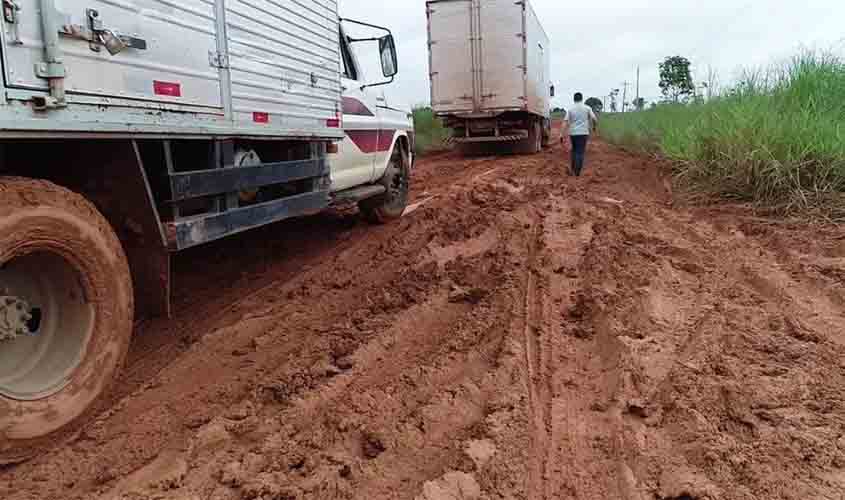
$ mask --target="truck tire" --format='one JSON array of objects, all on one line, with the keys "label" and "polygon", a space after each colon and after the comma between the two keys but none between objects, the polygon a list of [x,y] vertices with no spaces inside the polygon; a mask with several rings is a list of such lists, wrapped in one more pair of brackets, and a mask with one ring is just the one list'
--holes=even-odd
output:
[{"label": "truck tire", "polygon": [[534,119],[529,126],[529,136],[526,140],[521,141],[517,149],[520,154],[536,154],[541,152],[543,147],[542,140],[543,142],[542,129],[540,122]]},{"label": "truck tire", "polygon": [[48,182],[14,177],[0,177],[0,296],[0,366],[0,465],[21,462],[41,452],[79,424],[114,381],[126,357],[133,328],[133,290],[127,258],[113,229],[93,205],[79,195]]},{"label": "truck tire", "polygon": [[552,136],[551,121],[549,120],[543,120],[542,144],[542,148],[546,148],[550,147],[551,143]]},{"label": "truck tire", "polygon": [[386,171],[380,182],[388,190],[383,194],[359,202],[359,208],[367,220],[375,224],[383,224],[401,217],[406,209],[410,190],[410,164],[409,155],[403,150],[401,145],[396,144]]},{"label": "truck tire", "polygon": [[533,125],[529,134],[529,141],[531,141],[532,147],[532,153],[536,154],[542,152],[543,146],[543,128],[541,122],[538,120],[533,123]]}]

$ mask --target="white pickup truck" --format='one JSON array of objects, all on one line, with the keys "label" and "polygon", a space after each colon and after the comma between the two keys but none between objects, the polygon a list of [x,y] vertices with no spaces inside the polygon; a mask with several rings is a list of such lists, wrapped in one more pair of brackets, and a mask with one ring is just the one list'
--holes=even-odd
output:
[{"label": "white pickup truck", "polygon": [[[363,213],[374,222],[380,222],[401,215],[407,201],[408,178],[406,174],[398,175],[393,172],[402,165],[412,166],[415,140],[412,117],[409,110],[401,110],[389,107],[376,90],[381,84],[369,85],[362,66],[353,48],[355,44],[371,42],[371,38],[357,39],[349,36],[341,28],[341,51],[342,67],[341,80],[344,139],[336,153],[330,154],[332,175],[332,189],[336,192],[335,201],[351,198],[356,199],[384,186],[393,191],[399,202],[393,207],[379,206],[379,200],[366,199],[360,202]],[[344,24],[349,23],[377,30],[383,29],[364,23],[344,19]],[[380,179],[381,183],[372,185]]]},{"label": "white pickup truck", "polygon": [[[129,348],[136,314],[170,315],[171,254],[279,220],[320,212],[334,204],[358,203],[366,218],[381,223],[401,216],[407,203],[415,135],[408,114],[379,104],[376,87],[393,81],[398,65],[394,39],[388,29],[339,18],[335,0],[3,0],[0,39],[3,77],[0,81],[0,465],[21,461],[47,447],[79,423],[116,378]],[[365,80],[354,50],[359,43],[377,46],[384,79]],[[344,35],[347,24],[372,34],[357,40]]]}]

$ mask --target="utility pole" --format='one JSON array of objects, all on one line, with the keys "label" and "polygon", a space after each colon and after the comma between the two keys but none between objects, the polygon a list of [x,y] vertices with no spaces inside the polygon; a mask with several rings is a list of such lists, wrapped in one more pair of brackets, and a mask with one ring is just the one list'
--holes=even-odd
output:
[{"label": "utility pole", "polygon": [[626,112],[627,102],[627,90],[630,83],[626,81],[622,83],[624,87],[623,95],[622,112],[624,113]]},{"label": "utility pole", "polygon": [[640,111],[640,66],[638,66],[637,69],[636,91],[636,96],[635,105],[638,111]]}]

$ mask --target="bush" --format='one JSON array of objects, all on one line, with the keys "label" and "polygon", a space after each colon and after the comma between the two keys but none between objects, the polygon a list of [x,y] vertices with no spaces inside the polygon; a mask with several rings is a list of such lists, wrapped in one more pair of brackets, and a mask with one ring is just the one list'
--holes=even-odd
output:
[{"label": "bush", "polygon": [[606,117],[601,126],[602,135],[610,142],[663,156],[674,161],[676,178],[680,185],[694,191],[716,194],[735,200],[748,201],[786,213],[818,208],[837,218],[845,218],[845,71],[845,63],[836,57],[809,53],[795,58],[783,67],[766,72],[748,73],[736,87],[709,102],[690,105],[660,105],[648,111]]},{"label": "bush", "polygon": [[443,126],[442,121],[435,116],[431,108],[425,107],[418,107],[413,110],[413,117],[415,129],[416,141],[416,155],[423,155],[428,153],[445,149],[448,147],[448,139],[451,135],[451,131]]}]

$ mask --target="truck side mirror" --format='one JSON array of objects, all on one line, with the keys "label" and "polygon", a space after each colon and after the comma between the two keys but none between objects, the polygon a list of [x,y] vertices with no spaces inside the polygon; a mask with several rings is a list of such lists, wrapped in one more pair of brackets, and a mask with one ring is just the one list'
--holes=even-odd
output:
[{"label": "truck side mirror", "polygon": [[555,87],[553,84],[550,88],[550,95],[551,97],[555,97]]},{"label": "truck side mirror", "polygon": [[384,77],[391,78],[395,76],[398,72],[398,61],[394,38],[392,34],[388,34],[379,39],[379,49],[382,69]]}]

